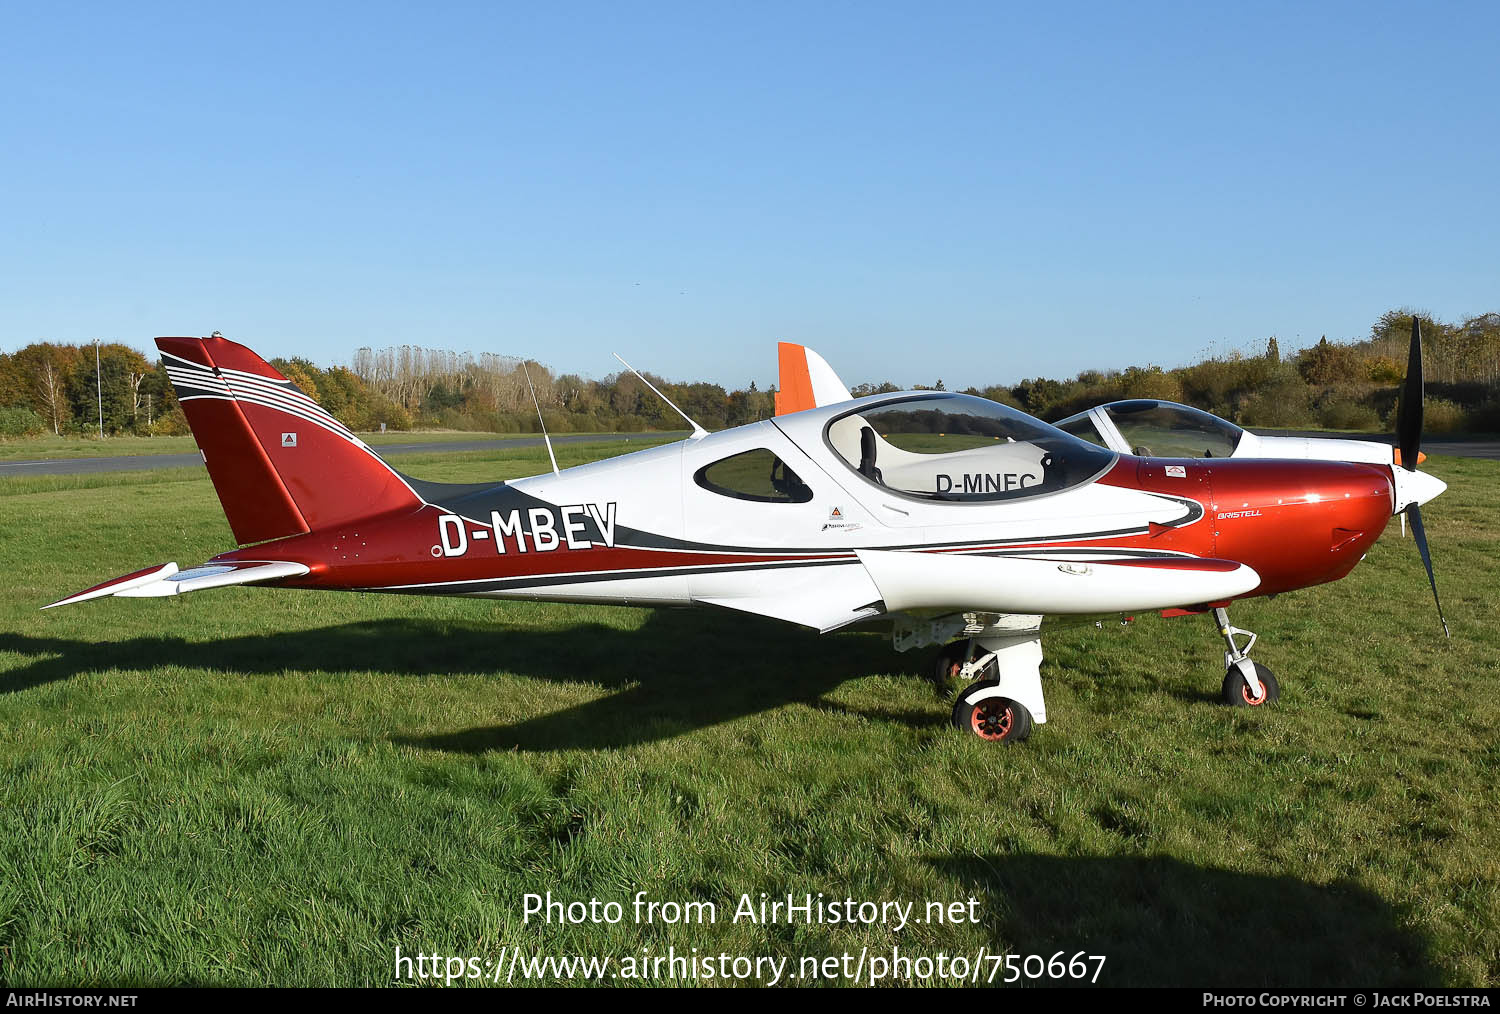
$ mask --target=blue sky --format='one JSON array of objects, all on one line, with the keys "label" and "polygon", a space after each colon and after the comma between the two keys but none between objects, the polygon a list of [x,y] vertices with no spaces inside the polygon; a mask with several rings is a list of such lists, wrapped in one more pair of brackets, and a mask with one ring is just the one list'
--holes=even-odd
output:
[{"label": "blue sky", "polygon": [[0,347],[101,337],[146,346],[153,335],[222,332],[263,352],[338,363],[360,345],[415,344],[534,357],[562,371],[600,377],[616,369],[611,351],[668,378],[773,383],[778,338],[818,348],[847,379],[965,386],[1149,362],[1175,366],[1214,349],[1361,336],[1384,309],[1413,304],[1447,319],[1500,308],[1499,6],[1492,4],[873,4],[140,4],[5,6],[0,26]]}]

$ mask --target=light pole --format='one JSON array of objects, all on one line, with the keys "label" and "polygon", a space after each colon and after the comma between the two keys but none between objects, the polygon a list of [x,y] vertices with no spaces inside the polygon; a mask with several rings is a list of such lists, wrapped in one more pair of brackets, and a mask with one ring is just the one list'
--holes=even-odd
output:
[{"label": "light pole", "polygon": [[96,337],[96,395],[98,403],[99,432],[99,436],[102,441],[104,435],[103,426],[102,403],[102,377],[100,361],[99,341]]}]

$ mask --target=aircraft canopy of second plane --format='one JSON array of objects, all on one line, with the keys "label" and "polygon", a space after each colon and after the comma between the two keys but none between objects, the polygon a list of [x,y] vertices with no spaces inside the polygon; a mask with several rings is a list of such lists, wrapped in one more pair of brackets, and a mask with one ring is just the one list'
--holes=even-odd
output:
[{"label": "aircraft canopy of second plane", "polygon": [[[1203,457],[1226,458],[1232,456],[1244,435],[1244,430],[1235,424],[1200,409],[1172,402],[1149,399],[1132,399],[1109,403],[1064,419],[1056,426],[1074,435],[1103,447],[1110,444],[1100,427],[1108,422],[1134,455],[1162,457]],[[1108,419],[1101,420],[1098,413],[1103,413]]]},{"label": "aircraft canopy of second plane", "polygon": [[966,395],[939,393],[904,397],[861,406],[830,421],[824,431],[826,442],[845,463],[867,480],[903,496],[936,501],[987,502],[1053,493],[1087,482],[1109,469],[1116,455],[1005,405]]}]

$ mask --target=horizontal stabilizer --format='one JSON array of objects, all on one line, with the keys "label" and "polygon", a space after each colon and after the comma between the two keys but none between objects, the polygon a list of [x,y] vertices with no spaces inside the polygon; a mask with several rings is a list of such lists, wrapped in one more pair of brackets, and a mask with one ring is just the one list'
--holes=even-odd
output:
[{"label": "horizontal stabilizer", "polygon": [[888,612],[931,609],[1062,615],[1084,615],[1165,608],[1226,601],[1249,592],[1261,583],[1255,570],[1233,561],[1169,556],[1086,562],[1051,559],[972,556],[934,553],[857,550],[857,554],[879,590]]},{"label": "horizontal stabilizer", "polygon": [[227,586],[256,583],[305,575],[310,571],[306,565],[289,562],[262,562],[258,563],[211,565],[180,571],[175,562],[125,575],[49,604],[44,609],[73,604],[107,596],[130,597],[163,597]]}]

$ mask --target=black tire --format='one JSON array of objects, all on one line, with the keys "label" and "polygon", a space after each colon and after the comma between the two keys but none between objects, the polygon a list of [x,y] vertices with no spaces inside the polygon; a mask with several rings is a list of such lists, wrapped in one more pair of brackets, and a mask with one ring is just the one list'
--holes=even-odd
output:
[{"label": "black tire", "polygon": [[1279,699],[1279,685],[1272,671],[1266,666],[1253,662],[1257,678],[1262,684],[1262,696],[1258,699],[1252,699],[1249,684],[1236,666],[1231,666],[1227,671],[1222,686],[1222,700],[1225,705],[1232,707],[1262,707],[1272,703]]},{"label": "black tire", "polygon": [[[950,643],[941,648],[935,657],[930,676],[939,687],[947,687],[962,674],[962,667],[965,662],[984,655],[987,651],[982,647],[975,644],[972,654],[968,654],[969,641],[965,638]],[[982,673],[981,680],[994,680],[995,666],[993,660]]]},{"label": "black tire", "polygon": [[1019,743],[1030,736],[1033,726],[1032,716],[1026,707],[1013,699],[1001,697],[986,698],[973,705],[966,703],[965,698],[976,689],[994,685],[990,680],[980,680],[965,688],[956,698],[951,721],[958,728],[988,742],[1005,743]]},{"label": "black tire", "polygon": [[969,642],[965,639],[948,643],[938,651],[930,674],[935,683],[941,686],[946,684],[959,676],[963,664],[966,660]]}]

